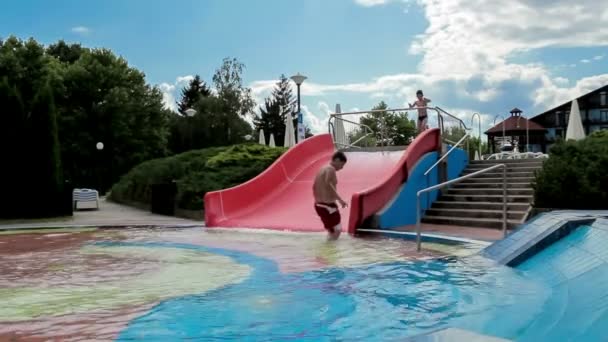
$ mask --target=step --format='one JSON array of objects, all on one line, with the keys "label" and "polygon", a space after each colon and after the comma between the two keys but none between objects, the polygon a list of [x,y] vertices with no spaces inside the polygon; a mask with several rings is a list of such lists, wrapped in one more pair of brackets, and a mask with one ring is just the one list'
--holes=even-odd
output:
[{"label": "step", "polygon": [[[448,189],[447,194],[460,195],[503,195],[503,188],[479,188],[473,187],[471,188],[452,188]],[[534,194],[534,190],[530,187],[526,188],[511,188],[507,187],[506,191],[508,195],[526,195],[531,196]]]},{"label": "step", "polygon": [[[506,177],[508,178],[527,177],[534,177],[534,172],[530,172],[526,171],[523,172],[519,171],[511,171],[506,173]],[[503,171],[494,172],[496,171],[491,171],[484,173],[475,176],[472,178],[501,178],[502,180],[503,175]],[[475,171],[469,171],[465,170],[462,175],[462,176],[473,173]]]},{"label": "step", "polygon": [[[529,172],[533,173],[537,171],[543,169],[539,167],[533,167],[521,166],[523,167],[519,167],[507,168],[507,173],[522,172]],[[467,167],[464,171],[464,173],[471,173],[479,171],[486,168],[474,169],[476,168]],[[502,173],[503,170],[500,168],[487,172],[494,173]]]},{"label": "step", "polygon": [[534,158],[530,158],[528,159],[512,159],[490,160],[472,160],[468,163],[473,164],[493,165],[496,164],[508,164],[529,163],[537,163],[541,164],[548,159]]},{"label": "step", "polygon": [[[469,209],[440,208],[432,208],[425,211],[425,215],[437,217],[445,217],[443,216],[452,217],[477,218],[485,218],[496,219],[501,220],[503,216],[503,210],[491,210]],[[507,211],[507,216],[509,220],[516,220],[520,221],[523,220],[527,212],[525,211]]]},{"label": "step", "polygon": [[[502,229],[503,220],[495,219],[471,218],[454,217],[446,216],[432,216],[428,215],[430,216],[425,216],[422,220],[423,223],[436,224],[451,225],[455,226],[476,227],[485,228]],[[507,220],[507,228],[512,229],[520,225],[520,220]]]},{"label": "step", "polygon": [[[468,180],[459,183],[453,184],[451,188],[457,189],[466,188],[491,189],[503,189],[502,179],[496,182],[468,182]],[[507,188],[513,189],[520,188],[531,188],[532,182],[523,182],[519,183],[515,182],[507,182]]]},{"label": "step", "polygon": [[[437,208],[438,209],[442,208],[455,209],[464,209],[487,210],[502,210],[503,204],[502,202],[476,202],[466,201],[462,202],[458,201],[434,201],[432,208]],[[530,207],[530,203],[507,203],[507,209],[510,211],[527,211]]]},{"label": "step", "polygon": [[[501,173],[500,177],[474,177],[468,178],[456,184],[469,183],[502,183],[503,179]],[[507,177],[507,184],[524,183],[531,183],[534,181],[534,177],[530,176],[525,177]]]},{"label": "step", "polygon": [[[473,202],[497,202],[502,203],[503,199],[503,195],[487,195],[483,194],[471,195],[466,195],[450,194],[441,195],[440,201],[453,201],[464,202],[468,201]],[[507,195],[507,203],[532,203],[533,199],[533,196],[521,195]]]}]

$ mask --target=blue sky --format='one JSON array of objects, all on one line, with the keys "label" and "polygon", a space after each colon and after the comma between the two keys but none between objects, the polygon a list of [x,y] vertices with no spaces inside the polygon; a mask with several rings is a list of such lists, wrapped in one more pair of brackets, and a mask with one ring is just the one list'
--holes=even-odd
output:
[{"label": "blue sky", "polygon": [[253,90],[259,102],[267,95],[275,79],[282,73],[290,75],[299,71],[309,77],[302,89],[306,122],[316,131],[323,131],[329,111],[339,102],[344,110],[369,108],[383,99],[393,108],[412,100],[415,90],[421,88],[437,105],[454,112],[469,122],[472,112],[482,112],[486,128],[496,114],[506,113],[513,107],[522,108],[525,115],[531,115],[608,83],[608,28],[608,6],[606,1],[525,0],[498,1],[490,0],[204,0],[176,0],[172,3],[158,0],[23,0],[1,3],[0,8],[0,37],[15,35],[22,38],[33,37],[46,44],[62,39],[92,47],[107,47],[124,56],[131,64],[146,72],[148,81],[161,87],[169,105],[191,75],[199,74],[208,81],[224,57],[235,57],[246,64],[245,81]]}]

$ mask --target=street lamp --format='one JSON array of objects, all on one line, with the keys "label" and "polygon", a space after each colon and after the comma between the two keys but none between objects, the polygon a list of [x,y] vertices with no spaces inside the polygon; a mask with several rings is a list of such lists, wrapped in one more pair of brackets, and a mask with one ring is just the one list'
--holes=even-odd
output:
[{"label": "street lamp", "polygon": [[[192,108],[189,108],[185,110],[184,113],[187,117],[191,118],[198,112]],[[192,149],[194,144],[193,143],[193,129],[191,121],[189,127],[190,142],[189,140],[190,145],[190,149]]]},{"label": "street lamp", "polygon": [[197,112],[197,111],[191,108],[189,108],[185,110],[185,115],[189,117],[193,117]]},{"label": "street lamp", "polygon": [[305,130],[303,126],[303,118],[301,112],[301,101],[300,90],[301,84],[308,78],[298,73],[290,78],[296,83],[297,87],[297,139],[298,143],[305,139]]},{"label": "street lamp", "polygon": [[[102,162],[103,158],[99,157],[100,158],[96,158],[98,166],[97,168],[98,178],[97,183],[98,181],[98,190],[100,195],[104,195],[102,176]],[[104,146],[103,142],[97,142],[96,145],[96,150],[100,152],[99,153],[100,155],[104,148]]]},{"label": "street lamp", "polygon": [[295,74],[297,75],[291,76],[291,79],[296,83],[297,87],[297,112],[300,113],[300,104],[301,102],[300,97],[301,99],[300,92],[300,87],[303,82],[307,79],[307,77],[302,75],[299,73]]}]

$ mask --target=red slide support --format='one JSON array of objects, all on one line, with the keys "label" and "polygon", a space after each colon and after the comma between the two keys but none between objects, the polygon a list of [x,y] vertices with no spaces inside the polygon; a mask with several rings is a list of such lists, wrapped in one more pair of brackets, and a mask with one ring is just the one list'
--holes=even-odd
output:
[{"label": "red slide support", "polygon": [[[322,225],[314,210],[313,204],[312,185],[316,173],[320,167],[328,163],[335,150],[331,136],[325,134],[312,137],[290,149],[261,174],[249,181],[233,188],[207,193],[204,198],[205,210],[205,222],[207,227],[246,228],[255,228],[296,231],[324,231]],[[342,197],[350,203],[350,209],[341,210],[344,225],[350,233],[367,217],[379,209],[395,195],[403,181],[407,178],[408,166],[413,166],[418,159],[427,152],[437,149],[439,145],[439,130],[431,129],[419,136],[405,152],[355,152],[347,153],[348,161],[344,169],[338,172],[338,190]]]}]

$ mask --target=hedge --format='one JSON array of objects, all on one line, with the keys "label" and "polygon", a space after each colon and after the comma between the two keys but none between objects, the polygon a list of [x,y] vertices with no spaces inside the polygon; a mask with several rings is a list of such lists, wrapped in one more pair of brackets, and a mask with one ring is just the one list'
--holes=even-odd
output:
[{"label": "hedge", "polygon": [[281,147],[270,148],[266,146],[254,144],[246,144],[226,147],[209,148],[187,152],[169,157],[147,161],[137,166],[124,176],[111,189],[110,200],[121,203],[142,203],[149,204],[151,196],[151,185],[159,183],[177,182],[177,208],[189,210],[199,210],[203,208],[203,198],[206,192],[228,188],[242,183],[256,176],[273,163],[286,150]]},{"label": "hedge", "polygon": [[540,208],[565,209],[608,209],[608,131],[598,131],[584,139],[579,141],[558,142],[550,151],[550,158],[545,162],[541,171],[536,174],[535,185],[535,207]]}]

